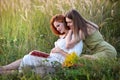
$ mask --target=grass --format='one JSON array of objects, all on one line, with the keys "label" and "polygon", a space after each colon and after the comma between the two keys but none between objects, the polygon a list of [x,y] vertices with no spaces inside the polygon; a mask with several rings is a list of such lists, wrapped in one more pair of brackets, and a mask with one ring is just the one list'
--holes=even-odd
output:
[{"label": "grass", "polygon": [[[86,66],[75,69],[70,69],[66,68],[58,70],[58,73],[54,74],[55,78],[51,77],[50,76],[51,75],[47,75],[47,79],[49,77],[49,80],[61,80],[59,79],[65,80],[69,80],[69,78],[73,78],[73,80],[79,80],[79,78],[87,78],[87,80],[97,80],[95,79],[104,80],[119,80],[120,78],[118,75],[120,74],[120,62],[119,64],[120,58],[120,35],[119,31],[120,27],[120,11],[119,7],[120,1],[118,0],[91,0],[93,1],[87,0],[80,0],[82,1],[76,0],[65,0],[67,1],[61,0],[62,1],[56,0],[51,0],[53,1],[45,0],[1,0],[0,3],[0,65],[4,65],[16,60],[22,57],[26,54],[33,50],[39,50],[44,51],[49,53],[51,49],[54,45],[54,41],[58,38],[56,36],[51,33],[49,26],[50,26],[49,22],[51,17],[56,14],[61,13],[59,14],[63,14],[67,11],[72,8],[76,8],[85,18],[90,20],[94,22],[100,26],[100,31],[103,35],[105,40],[112,44],[116,49],[118,53],[118,59],[113,65],[113,62],[109,62],[109,66],[108,68],[108,64],[101,62],[96,63],[96,62],[83,61],[84,65]],[[34,75],[34,73],[26,73],[25,75],[21,76],[16,72],[16,73],[12,75],[13,76],[9,75],[0,76],[0,79],[3,80],[9,79],[10,80],[18,79],[19,80],[38,80],[42,78],[38,75]]]}]

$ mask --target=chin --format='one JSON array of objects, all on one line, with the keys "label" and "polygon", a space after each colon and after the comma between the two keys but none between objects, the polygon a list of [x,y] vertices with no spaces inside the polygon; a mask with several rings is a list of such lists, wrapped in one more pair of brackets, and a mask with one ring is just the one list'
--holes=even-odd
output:
[{"label": "chin", "polygon": [[60,31],[61,34],[64,32]]},{"label": "chin", "polygon": [[62,31],[58,31],[62,34],[66,33],[65,32],[61,30]]},{"label": "chin", "polygon": [[62,31],[61,33],[63,33]]}]

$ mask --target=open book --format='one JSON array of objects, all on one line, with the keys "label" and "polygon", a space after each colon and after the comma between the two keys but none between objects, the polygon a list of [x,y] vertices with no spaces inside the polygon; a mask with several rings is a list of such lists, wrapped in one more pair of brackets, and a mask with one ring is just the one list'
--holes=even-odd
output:
[{"label": "open book", "polygon": [[49,54],[43,52],[37,51],[32,51],[31,54],[32,55],[34,56],[47,58],[49,55]]}]

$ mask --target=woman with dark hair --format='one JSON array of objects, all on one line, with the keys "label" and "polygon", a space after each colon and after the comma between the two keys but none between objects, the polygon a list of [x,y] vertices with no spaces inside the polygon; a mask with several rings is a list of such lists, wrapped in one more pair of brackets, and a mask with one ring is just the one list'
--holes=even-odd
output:
[{"label": "woman with dark hair", "polygon": [[114,59],[116,58],[117,53],[114,47],[110,44],[104,40],[101,34],[98,29],[100,28],[96,25],[96,24],[85,19],[81,16],[79,12],[74,9],[73,9],[69,11],[68,11],[65,16],[66,18],[67,26],[69,26],[71,31],[71,33],[73,33],[75,37],[74,38],[75,40],[70,42],[70,40],[68,45],[67,43],[68,48],[70,48],[74,46],[77,40],[78,41],[83,40],[83,41],[87,47],[92,51],[89,53],[93,55],[83,55],[82,57],[89,59]]},{"label": "woman with dark hair", "polygon": [[45,66],[51,66],[56,65],[52,63],[57,62],[58,62],[62,64],[63,64],[64,61],[67,55],[72,54],[70,53],[75,52],[78,57],[80,55],[82,51],[83,45],[82,41],[79,41],[74,47],[67,49],[66,46],[67,36],[69,36],[68,39],[69,37],[72,38],[72,35],[68,35],[69,27],[68,28],[65,20],[65,16],[63,15],[58,15],[60,14],[53,16],[50,23],[52,25],[50,26],[53,33],[59,36],[59,38],[55,43],[55,47],[51,50],[50,55],[48,55],[44,52],[38,51],[36,50],[32,51],[28,54],[23,57],[23,58],[16,61],[10,64],[0,67],[0,73],[4,73],[11,72],[11,70],[14,70],[19,69],[20,73],[22,70],[22,69],[29,66],[29,67],[34,68],[44,65]]}]

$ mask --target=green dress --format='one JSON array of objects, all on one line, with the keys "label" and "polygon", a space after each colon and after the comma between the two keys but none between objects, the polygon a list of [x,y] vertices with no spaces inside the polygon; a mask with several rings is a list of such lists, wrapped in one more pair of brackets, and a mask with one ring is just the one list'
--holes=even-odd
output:
[{"label": "green dress", "polygon": [[105,58],[103,59],[108,58],[116,58],[117,53],[115,48],[104,40],[100,32],[98,30],[96,31],[92,34],[87,37],[84,41],[85,45],[91,50],[91,54],[93,54],[93,56],[100,58]]}]

